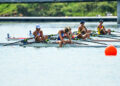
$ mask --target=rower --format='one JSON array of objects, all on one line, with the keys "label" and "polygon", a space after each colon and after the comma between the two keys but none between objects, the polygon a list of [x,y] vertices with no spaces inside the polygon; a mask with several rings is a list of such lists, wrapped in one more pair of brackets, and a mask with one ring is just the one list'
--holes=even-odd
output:
[{"label": "rower", "polygon": [[83,39],[90,38],[90,36],[91,30],[87,30],[87,29],[84,24],[85,24],[85,21],[81,21],[80,24],[79,28],[78,26],[78,31],[77,38],[82,38]]},{"label": "rower", "polygon": [[109,28],[107,31],[103,25],[103,20],[100,20],[99,23],[100,23],[97,28],[99,36],[100,34],[103,35],[109,34],[110,35],[111,34],[111,30]]},{"label": "rower", "polygon": [[[59,43],[59,47],[62,47],[62,44],[71,43],[71,39],[69,35],[69,31],[68,27],[64,27],[66,28],[63,30],[59,30],[58,35],[58,40],[60,40],[56,42]],[[66,37],[70,40],[64,40],[64,37]]]},{"label": "rower", "polygon": [[71,27],[68,27],[69,33],[68,33],[70,37],[71,39],[73,34],[73,32],[72,34]]},{"label": "rower", "polygon": [[43,35],[43,31],[41,30],[40,25],[36,25],[36,29],[33,33],[34,37],[35,37],[35,41],[38,42],[45,41],[47,38],[48,37]]},{"label": "rower", "polygon": [[[73,32],[72,34],[71,27],[65,27],[68,28],[68,34],[71,39],[73,34]],[[65,33],[64,36],[65,37],[67,37]]]}]

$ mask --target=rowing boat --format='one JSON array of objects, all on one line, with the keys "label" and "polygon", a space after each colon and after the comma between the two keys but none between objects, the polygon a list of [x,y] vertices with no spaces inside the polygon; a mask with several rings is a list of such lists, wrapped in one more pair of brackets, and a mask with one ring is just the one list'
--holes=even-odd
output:
[{"label": "rowing boat", "polygon": [[[45,42],[36,43],[33,39],[31,39],[26,42],[20,41],[12,43],[0,43],[1,46],[7,46],[5,45],[10,46],[15,46],[18,45],[16,46],[29,47],[59,47],[59,45],[60,44],[56,43],[56,40],[52,40]],[[73,40],[72,42],[74,43],[70,44],[63,44],[63,47],[93,47],[97,48],[106,47],[109,45],[110,45],[111,41],[110,43],[106,42],[108,43],[99,42],[88,40],[80,40],[82,41],[78,40]],[[120,45],[115,43],[113,43],[111,44],[117,47],[120,47]]]},{"label": "rowing boat", "polygon": [[[87,39],[87,40],[99,42],[120,42],[120,39],[116,38],[112,38],[106,37],[102,38],[104,37],[102,36],[98,37],[91,37],[91,39]],[[16,37],[18,38],[14,37],[7,38],[8,41],[16,41],[21,40],[21,41],[29,38],[25,37],[27,38],[23,37]],[[71,39],[73,40],[84,41],[86,40],[82,39],[74,38],[76,39]],[[57,40],[57,38],[56,37],[52,37],[48,40]],[[33,38],[32,40],[34,40]]]},{"label": "rowing boat", "polygon": [[[45,43],[33,43],[31,44],[21,45],[19,46],[28,47],[59,47],[59,44],[55,43],[54,44],[50,43],[49,44]],[[91,45],[77,44],[63,44],[63,47],[94,47],[98,48],[103,47],[107,47],[107,45]],[[118,45],[117,47],[119,47]]]},{"label": "rowing boat", "polygon": [[[84,40],[82,39],[78,39],[76,38],[71,40],[75,43],[69,44],[63,44],[63,47],[105,47],[111,44],[117,47],[119,47],[120,45],[118,44],[120,41],[120,39],[114,37],[119,37],[119,34],[116,35],[115,32],[111,35],[96,35],[95,33],[91,34],[91,39]],[[8,45],[6,46],[11,45],[17,45],[25,47],[59,47],[59,44],[56,43],[57,35],[55,34],[49,35],[49,41],[45,42],[36,43],[34,39],[33,40],[33,36],[31,33],[29,37],[32,37],[32,39],[31,39],[26,42],[24,42],[25,39],[29,39],[26,37],[16,37],[18,38],[14,37],[10,37],[8,33],[8,35],[7,40],[9,41],[13,40],[11,41],[17,41],[19,42],[9,43],[11,44],[7,43],[9,44],[5,43],[1,43],[0,45]]]}]

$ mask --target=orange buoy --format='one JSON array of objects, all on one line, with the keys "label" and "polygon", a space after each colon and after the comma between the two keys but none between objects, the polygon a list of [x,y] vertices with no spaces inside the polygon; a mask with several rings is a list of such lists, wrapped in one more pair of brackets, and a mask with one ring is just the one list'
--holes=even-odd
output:
[{"label": "orange buoy", "polygon": [[111,45],[107,47],[106,47],[105,51],[105,55],[108,56],[116,56],[117,54],[117,48],[115,46]]}]

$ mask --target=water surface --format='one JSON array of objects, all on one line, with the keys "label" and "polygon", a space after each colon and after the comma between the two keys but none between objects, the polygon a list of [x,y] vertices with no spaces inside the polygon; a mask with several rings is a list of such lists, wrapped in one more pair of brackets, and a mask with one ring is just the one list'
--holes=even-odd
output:
[{"label": "water surface", "polygon": [[[42,47],[44,48],[25,47],[27,48],[16,46],[5,46],[7,47],[0,46],[0,86],[120,86],[120,72],[119,74],[120,68],[120,48],[118,48],[118,55],[114,57],[112,56],[105,56],[104,53],[105,48],[75,48],[71,47],[67,48],[58,48],[52,47],[46,48]],[[36,24],[40,24],[41,27],[44,32],[44,34],[53,34],[58,32],[58,30],[62,29],[66,26],[68,26],[72,27],[72,30],[75,31],[79,25],[79,22],[76,23],[74,22],[65,23],[67,22],[61,22],[55,23],[57,22],[35,23],[31,22],[31,23],[20,22],[16,23],[10,22],[1,22],[0,25],[0,42],[7,42],[5,38],[7,33],[11,33],[11,36],[20,37],[27,37],[28,35],[29,30],[30,30],[34,31],[35,27]],[[115,22],[106,22],[104,25],[108,28],[115,29],[113,30],[119,31],[120,29]],[[86,25],[89,29],[96,30],[96,26],[99,24],[95,22],[92,23],[86,23]]]}]

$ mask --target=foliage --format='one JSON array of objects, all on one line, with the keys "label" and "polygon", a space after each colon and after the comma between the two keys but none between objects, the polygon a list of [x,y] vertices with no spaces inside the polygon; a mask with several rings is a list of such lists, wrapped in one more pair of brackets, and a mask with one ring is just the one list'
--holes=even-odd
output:
[{"label": "foliage", "polygon": [[0,4],[0,15],[3,16],[7,16],[5,15],[10,16],[93,16],[100,15],[105,16],[108,12],[113,14],[115,17],[117,14],[117,2],[73,2],[75,3],[71,2],[73,3],[39,3],[19,4],[21,3],[17,4]]}]

